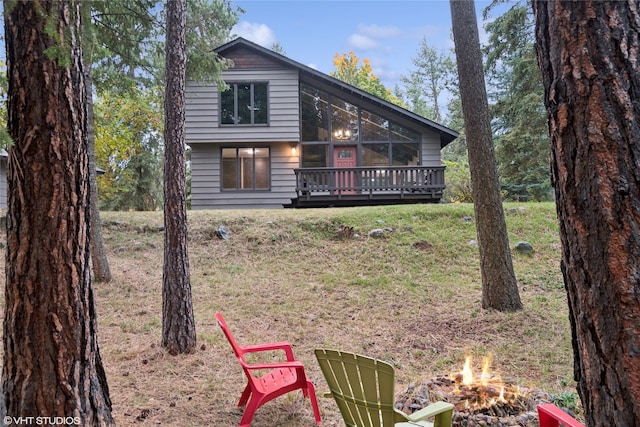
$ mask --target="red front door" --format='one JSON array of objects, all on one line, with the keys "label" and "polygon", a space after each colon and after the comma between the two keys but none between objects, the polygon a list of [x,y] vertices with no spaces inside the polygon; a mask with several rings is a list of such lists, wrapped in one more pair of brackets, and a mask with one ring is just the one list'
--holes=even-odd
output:
[{"label": "red front door", "polygon": [[[356,146],[340,146],[338,147],[334,147],[334,155],[333,162],[335,168],[352,168],[357,166],[357,155]],[[337,171],[336,176],[336,185],[340,194],[355,194],[358,192],[352,188],[356,185],[355,172],[351,171]],[[345,191],[341,189],[346,188]]]}]

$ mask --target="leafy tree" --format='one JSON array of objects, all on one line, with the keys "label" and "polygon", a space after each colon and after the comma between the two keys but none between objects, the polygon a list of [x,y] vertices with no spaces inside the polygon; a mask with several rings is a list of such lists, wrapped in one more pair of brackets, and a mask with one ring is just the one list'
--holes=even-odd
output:
[{"label": "leafy tree", "polygon": [[535,55],[533,22],[529,7],[523,2],[517,2],[504,13],[486,26],[489,36],[489,42],[487,48],[487,68],[491,84],[494,89],[492,110],[499,175],[506,198],[521,200],[549,200],[551,193],[551,187],[548,154],[548,140],[546,119],[543,100],[543,86]]},{"label": "leafy tree", "polygon": [[7,415],[13,417],[71,417],[76,425],[103,426],[114,425],[107,381],[98,346],[96,309],[89,264],[89,190],[86,142],[85,88],[82,59],[80,1],[24,1],[6,3],[5,24],[8,65],[8,130],[15,144],[10,150],[8,181],[7,241],[2,383]]},{"label": "leafy tree", "polygon": [[188,254],[187,247],[186,160],[185,147],[185,90],[187,57],[186,52],[186,0],[168,0],[166,4],[167,33],[166,40],[165,121],[164,135],[165,139],[164,212],[165,235],[164,241],[163,290],[163,315],[162,344],[172,355],[193,352],[196,344],[195,322],[192,303]]},{"label": "leafy tree", "polygon": [[378,77],[373,73],[369,59],[363,59],[362,65],[359,65],[360,60],[352,50],[349,54],[335,55],[333,63],[336,69],[330,73],[331,76],[371,94],[400,106],[404,106],[403,102],[399,99],[388,89],[384,86]]},{"label": "leafy tree", "polygon": [[138,91],[133,88],[129,91],[121,93],[105,91],[96,104],[96,157],[99,164],[104,165],[105,173],[100,179],[98,192],[104,208],[112,210],[153,210],[158,208],[162,200],[161,177],[162,166],[160,159],[160,140],[162,133],[162,112],[157,90],[146,90]]},{"label": "leafy tree", "polygon": [[467,139],[474,205],[480,254],[480,263],[482,278],[482,307],[506,311],[518,310],[522,308],[512,263],[505,218],[500,195],[495,156],[491,136],[490,116],[486,92],[474,1],[464,0],[450,0],[452,18],[452,22],[463,114]]},{"label": "leafy tree", "polygon": [[473,203],[473,194],[469,167],[468,162],[465,158],[457,162],[444,160],[444,164],[447,172],[446,177],[446,186],[444,191],[443,198],[448,201],[454,203]]},{"label": "leafy tree", "polygon": [[573,2],[546,0],[532,2],[536,23],[537,56],[543,79],[551,145],[551,165],[562,248],[562,269],[568,299],[574,358],[574,370],[587,426],[636,426],[640,424],[640,391],[639,387],[640,357],[638,342],[640,335],[640,199],[640,115],[639,106],[640,71],[637,60],[639,10],[637,1],[593,1]]}]

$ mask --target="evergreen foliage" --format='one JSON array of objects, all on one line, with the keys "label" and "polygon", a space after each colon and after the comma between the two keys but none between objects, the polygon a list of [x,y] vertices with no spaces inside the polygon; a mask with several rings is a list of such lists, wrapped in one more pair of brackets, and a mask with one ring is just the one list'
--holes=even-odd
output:
[{"label": "evergreen foliage", "polygon": [[486,26],[489,36],[489,43],[485,50],[487,61],[487,73],[491,83],[492,113],[496,154],[504,199],[518,201],[535,201],[550,200],[551,194],[547,124],[543,101],[544,91],[535,53],[534,44],[533,21],[527,4],[518,2]]},{"label": "evergreen foliage", "polygon": [[404,76],[402,80],[405,86],[405,91],[410,109],[416,113],[440,123],[444,120],[440,106],[440,97],[446,89],[455,73],[455,64],[450,56],[429,45],[425,36],[421,43],[416,57],[411,60],[415,68],[411,71],[408,77]]}]

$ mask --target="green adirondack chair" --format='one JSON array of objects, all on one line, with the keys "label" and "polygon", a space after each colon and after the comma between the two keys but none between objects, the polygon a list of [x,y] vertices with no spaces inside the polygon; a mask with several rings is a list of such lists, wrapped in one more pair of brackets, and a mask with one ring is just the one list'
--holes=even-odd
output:
[{"label": "green adirondack chair", "polygon": [[[389,363],[364,356],[335,350],[316,349],[315,354],[330,390],[325,396],[334,398],[345,422],[348,427],[413,427],[417,426],[430,427],[448,427],[452,426],[453,405],[446,402],[436,402],[410,415],[395,408],[394,381],[394,368]],[[425,420],[433,418],[431,422]]]}]

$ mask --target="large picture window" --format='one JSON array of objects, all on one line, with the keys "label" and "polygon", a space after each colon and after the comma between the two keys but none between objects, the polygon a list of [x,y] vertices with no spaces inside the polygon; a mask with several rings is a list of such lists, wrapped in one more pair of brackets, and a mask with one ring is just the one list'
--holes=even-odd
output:
[{"label": "large picture window", "polygon": [[236,147],[234,148],[222,148],[222,190],[266,190],[270,188],[270,155],[269,148],[265,147]]},{"label": "large picture window", "polygon": [[264,125],[268,124],[268,87],[267,83],[229,83],[229,89],[221,93],[220,123],[224,125]]},{"label": "large picture window", "polygon": [[332,161],[337,150],[342,150],[344,145],[356,146],[358,151],[358,161],[360,166],[384,167],[389,166],[412,166],[421,164],[421,134],[413,129],[390,121],[381,111],[375,112],[366,110],[335,95],[302,83],[300,87],[301,111],[301,140],[303,141],[301,163],[301,167],[326,167],[333,166]]}]

